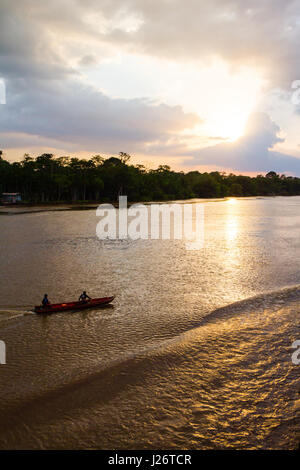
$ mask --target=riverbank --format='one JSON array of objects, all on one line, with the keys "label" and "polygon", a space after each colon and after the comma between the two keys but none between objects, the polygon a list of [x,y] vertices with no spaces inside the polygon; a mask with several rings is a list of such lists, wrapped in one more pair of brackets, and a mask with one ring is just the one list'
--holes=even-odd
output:
[{"label": "riverbank", "polygon": [[[112,204],[116,209],[119,205],[119,203],[115,201],[101,201],[97,202],[63,203],[56,202],[58,203],[28,204],[10,204],[0,205],[0,215],[13,215],[55,211],[67,211],[90,210],[94,210],[101,204]],[[128,201],[128,205],[135,204],[142,204],[146,205],[153,204],[171,204],[178,203],[176,204],[196,203],[219,202],[230,200],[242,200],[265,199],[273,199],[277,197],[290,197],[288,196],[249,196],[247,197],[234,197],[214,198],[198,198],[190,199],[170,200],[148,201]]]},{"label": "riverbank", "polygon": [[34,213],[56,211],[66,211],[87,210],[92,210],[97,208],[99,204],[83,204],[85,203],[79,204],[55,204],[51,204],[39,205],[0,205],[0,215],[13,215]]}]

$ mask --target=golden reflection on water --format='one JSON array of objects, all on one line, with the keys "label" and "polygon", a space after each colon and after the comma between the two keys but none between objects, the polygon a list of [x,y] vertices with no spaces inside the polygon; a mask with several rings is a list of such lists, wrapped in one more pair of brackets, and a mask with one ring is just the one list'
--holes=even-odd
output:
[{"label": "golden reflection on water", "polygon": [[237,199],[235,198],[229,198],[227,201],[227,203],[232,204],[236,204],[237,203]]},{"label": "golden reflection on water", "polygon": [[238,207],[237,200],[235,199],[229,199],[228,202],[229,203],[226,208],[227,210],[227,215],[225,225],[225,235],[227,243],[231,245],[235,244],[235,242],[239,234],[240,230],[240,226],[238,214]]},{"label": "golden reflection on water", "polygon": [[[243,263],[243,257],[241,251],[240,243],[241,231],[239,211],[239,202],[234,198],[226,207],[226,216],[224,222],[224,241],[225,245],[224,258],[222,261],[227,270],[231,272],[234,277],[244,268]],[[227,285],[227,292],[230,292],[230,296],[238,300],[243,297],[243,294],[237,286],[238,285],[233,286]]]},{"label": "golden reflection on water", "polygon": [[226,238],[227,242],[233,242],[237,237],[239,233],[239,222],[237,217],[235,216],[229,216],[226,222],[226,232],[225,230]]}]

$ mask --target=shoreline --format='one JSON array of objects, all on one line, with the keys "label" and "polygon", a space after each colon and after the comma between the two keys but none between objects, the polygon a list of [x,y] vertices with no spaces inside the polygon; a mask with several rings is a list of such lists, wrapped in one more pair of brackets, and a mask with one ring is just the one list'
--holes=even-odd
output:
[{"label": "shoreline", "polygon": [[[102,204],[111,204],[118,209],[119,203],[115,201],[100,201],[98,202],[86,202],[68,203],[64,202],[42,203],[34,204],[36,203],[6,204],[0,205],[0,215],[14,215],[36,213],[46,212],[86,210],[93,210]],[[175,203],[180,204],[191,203],[222,202],[233,199],[240,200],[263,199],[273,199],[279,197],[299,197],[297,196],[283,196],[279,195],[277,196],[253,196],[235,197],[213,198],[204,198],[182,199],[176,200],[142,201],[128,201],[128,204],[142,204],[146,205],[155,204],[166,204]]]}]

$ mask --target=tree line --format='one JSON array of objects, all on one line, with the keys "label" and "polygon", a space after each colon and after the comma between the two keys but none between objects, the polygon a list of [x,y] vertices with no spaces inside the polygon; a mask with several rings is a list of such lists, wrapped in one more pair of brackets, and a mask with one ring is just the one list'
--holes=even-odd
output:
[{"label": "tree line", "polygon": [[35,158],[25,153],[23,160],[19,162],[9,162],[3,159],[0,151],[0,193],[7,192],[21,192],[23,202],[36,203],[59,202],[110,202],[117,201],[119,195],[123,194],[128,196],[129,201],[155,201],[197,198],[218,198],[232,196],[249,196],[300,195],[300,178],[289,176],[279,175],[272,170],[264,176],[260,175],[253,177],[242,175],[228,174],[221,172],[200,173],[199,171],[181,172],[172,171],[168,165],[161,165],[156,169],[147,169],[142,165],[135,165],[130,163],[130,155],[121,151],[117,157],[104,158],[98,154],[88,159],[82,159],[66,157],[56,157],[52,154],[45,153]]}]

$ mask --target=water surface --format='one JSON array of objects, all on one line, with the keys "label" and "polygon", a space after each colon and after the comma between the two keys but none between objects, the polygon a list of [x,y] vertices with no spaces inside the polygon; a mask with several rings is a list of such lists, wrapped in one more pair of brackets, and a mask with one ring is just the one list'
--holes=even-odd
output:
[{"label": "water surface", "polygon": [[[297,406],[299,398],[299,366],[292,365],[291,344],[299,338],[300,233],[300,197],[252,198],[205,203],[205,242],[203,250],[187,251],[182,240],[99,241],[96,236],[96,211],[66,211],[1,216],[0,249],[1,282],[0,287],[0,337],[7,345],[7,365],[0,365],[0,448],[222,448],[293,448],[297,446]],[[84,288],[93,297],[116,295],[113,306],[105,309],[41,316],[30,313],[32,306],[39,303],[45,291],[52,302],[73,300]]]}]

